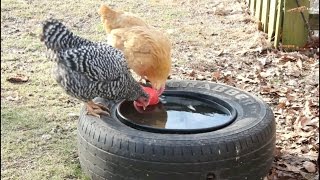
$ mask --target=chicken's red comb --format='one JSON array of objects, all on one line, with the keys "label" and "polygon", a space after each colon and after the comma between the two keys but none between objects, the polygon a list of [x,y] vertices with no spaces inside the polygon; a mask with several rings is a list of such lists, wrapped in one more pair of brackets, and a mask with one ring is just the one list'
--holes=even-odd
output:
[{"label": "chicken's red comb", "polygon": [[142,87],[145,92],[149,95],[150,100],[149,105],[154,105],[159,103],[159,97],[158,93],[155,89],[148,87]]}]

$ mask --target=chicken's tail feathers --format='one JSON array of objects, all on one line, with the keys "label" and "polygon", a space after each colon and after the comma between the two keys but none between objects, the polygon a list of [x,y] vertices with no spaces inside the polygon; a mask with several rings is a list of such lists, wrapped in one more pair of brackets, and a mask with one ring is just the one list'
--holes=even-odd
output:
[{"label": "chicken's tail feathers", "polygon": [[66,26],[59,21],[55,19],[49,19],[43,22],[43,27],[41,37],[41,41],[43,41],[49,50],[50,49],[56,51],[62,50],[63,49],[78,48],[82,46],[86,46],[95,44],[93,42],[86,39],[80,37],[71,32]]},{"label": "chicken's tail feathers", "polygon": [[42,33],[40,36],[42,42],[44,42],[48,49],[55,50],[59,50],[64,48],[65,47],[66,47],[67,40],[73,37],[73,33],[67,29],[65,25],[64,25],[59,21],[55,19],[48,19],[42,23]]}]

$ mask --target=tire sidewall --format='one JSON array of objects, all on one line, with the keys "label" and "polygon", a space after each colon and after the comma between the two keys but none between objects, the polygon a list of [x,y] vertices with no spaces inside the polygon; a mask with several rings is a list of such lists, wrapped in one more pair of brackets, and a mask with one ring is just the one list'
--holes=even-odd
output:
[{"label": "tire sidewall", "polygon": [[[270,108],[260,99],[248,93],[236,88],[222,84],[198,81],[176,81],[172,80],[167,82],[166,86],[166,90],[171,91],[187,91],[204,94],[217,97],[225,101],[235,108],[237,112],[236,120],[231,124],[221,129],[209,132],[193,134],[164,134],[156,133],[135,129],[124,124],[117,119],[116,114],[117,103],[111,103],[111,117],[105,117],[103,120],[87,116],[87,119],[91,121],[98,126],[104,131],[110,132],[124,136],[128,136],[130,138],[137,138],[164,140],[168,143],[168,141],[188,140],[192,140],[196,141],[208,139],[217,139],[228,136],[234,139],[234,135],[244,132],[251,133],[249,131],[259,124],[263,124],[270,119],[274,118]],[[109,103],[98,97],[95,102]]]}]

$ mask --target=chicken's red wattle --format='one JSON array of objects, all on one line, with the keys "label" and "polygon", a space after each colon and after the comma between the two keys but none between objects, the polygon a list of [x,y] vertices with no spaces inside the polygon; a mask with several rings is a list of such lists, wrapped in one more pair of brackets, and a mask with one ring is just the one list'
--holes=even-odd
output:
[{"label": "chicken's red wattle", "polygon": [[158,91],[155,90],[155,89],[148,87],[143,87],[144,90],[148,95],[149,93],[150,101],[149,105],[154,105],[159,103],[159,96]]}]

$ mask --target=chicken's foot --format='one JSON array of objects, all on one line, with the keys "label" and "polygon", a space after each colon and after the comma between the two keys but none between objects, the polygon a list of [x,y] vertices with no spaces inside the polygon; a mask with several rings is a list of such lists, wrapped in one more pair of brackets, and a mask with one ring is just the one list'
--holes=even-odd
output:
[{"label": "chicken's foot", "polygon": [[87,114],[90,115],[100,118],[100,115],[103,115],[110,116],[110,112],[109,108],[99,103],[95,103],[92,101],[88,101],[87,104]]}]

